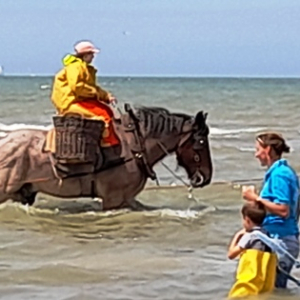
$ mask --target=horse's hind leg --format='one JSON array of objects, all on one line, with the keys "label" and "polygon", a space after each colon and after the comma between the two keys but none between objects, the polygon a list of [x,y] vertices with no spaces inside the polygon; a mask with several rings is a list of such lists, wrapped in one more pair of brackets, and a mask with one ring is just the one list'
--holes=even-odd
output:
[{"label": "horse's hind leg", "polygon": [[30,184],[26,184],[22,186],[22,188],[13,194],[9,198],[16,202],[22,203],[23,205],[27,205],[32,206],[34,203],[37,192],[32,191],[32,185]]},{"label": "horse's hind leg", "polygon": [[12,193],[9,193],[11,192],[6,190],[4,185],[1,185],[0,188],[0,204],[4,203],[9,200],[13,200],[14,202],[15,196],[14,190]]},{"label": "horse's hind leg", "polygon": [[0,204],[1,204],[7,201],[12,198],[11,196],[7,194],[2,191],[0,191]]},{"label": "horse's hind leg", "polygon": [[37,192],[33,191],[32,189],[32,185],[30,184],[26,184],[25,183],[19,192],[22,198],[21,203],[25,205],[28,204],[30,206],[34,205],[35,199]]},{"label": "horse's hind leg", "polygon": [[0,203],[3,203],[9,200],[10,200],[24,204],[32,205],[34,203],[35,197],[37,193],[32,190],[32,185],[30,184],[23,184],[23,185],[17,182],[15,182],[16,171],[14,168],[11,170],[6,170],[8,169],[1,170],[0,175]]}]

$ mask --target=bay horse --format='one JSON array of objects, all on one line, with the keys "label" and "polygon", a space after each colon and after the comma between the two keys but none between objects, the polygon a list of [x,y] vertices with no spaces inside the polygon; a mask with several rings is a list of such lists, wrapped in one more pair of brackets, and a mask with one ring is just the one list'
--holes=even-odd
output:
[{"label": "bay horse", "polygon": [[[32,205],[38,192],[61,198],[68,198],[89,197],[102,199],[103,210],[126,208],[137,210],[141,210],[145,208],[142,203],[138,202],[135,198],[144,188],[149,176],[140,162],[140,158],[136,155],[130,160],[95,173],[61,179],[56,176],[51,157],[51,153],[43,151],[47,134],[47,130],[33,129],[19,129],[14,131],[6,132],[5,136],[0,138],[0,204],[10,199],[11,201]],[[210,152],[209,141],[209,128],[206,122],[207,114],[200,111],[193,117],[185,114],[175,113],[170,113],[167,109],[151,107],[140,107],[135,110],[143,141],[144,153],[147,160],[147,164],[150,169],[168,155],[175,153],[178,165],[184,168],[190,181],[191,186],[195,188],[203,187],[209,184],[211,180],[213,169]],[[126,131],[118,132],[121,141],[126,138]],[[123,114],[121,118],[121,125],[127,115]]]}]

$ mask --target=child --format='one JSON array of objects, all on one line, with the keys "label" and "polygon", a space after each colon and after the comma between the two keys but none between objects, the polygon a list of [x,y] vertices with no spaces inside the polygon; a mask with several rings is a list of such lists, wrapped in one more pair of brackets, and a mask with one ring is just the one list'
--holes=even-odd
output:
[{"label": "child", "polygon": [[274,289],[276,273],[277,258],[275,253],[265,244],[251,233],[253,231],[260,231],[266,234],[266,233],[261,227],[266,214],[264,207],[260,203],[248,202],[243,205],[241,212],[243,219],[243,229],[236,233],[230,244],[228,252],[228,258],[233,259],[240,255],[240,259],[236,276],[236,281],[229,293],[229,298],[242,297],[250,295],[255,295],[266,292],[270,292]]}]

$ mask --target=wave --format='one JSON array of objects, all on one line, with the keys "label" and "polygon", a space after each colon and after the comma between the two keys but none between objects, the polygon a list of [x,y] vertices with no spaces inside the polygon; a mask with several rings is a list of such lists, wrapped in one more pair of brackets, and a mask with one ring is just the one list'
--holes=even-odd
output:
[{"label": "wave", "polygon": [[[241,152],[255,152],[255,149],[252,147],[237,147],[237,149]],[[291,147],[290,150],[291,153],[295,152],[295,149]]]},{"label": "wave", "polygon": [[214,135],[218,136],[219,135],[228,135],[226,136],[234,135],[232,136],[242,133],[253,133],[258,132],[264,130],[265,130],[265,128],[259,127],[251,127],[235,129],[228,129],[214,128],[214,127],[210,129],[211,134]]},{"label": "wave", "polygon": [[252,147],[238,147],[238,150],[242,152],[253,152],[256,150]]},{"label": "wave", "polygon": [[[223,135],[227,136],[234,135],[242,133],[249,133],[258,132],[264,130],[265,130],[265,128],[259,127],[237,128],[239,129],[224,129],[212,127],[210,130],[211,135],[220,136],[218,135]],[[12,131],[22,129],[34,129],[47,130],[53,125],[37,125],[21,123],[15,123],[8,125],[0,123],[0,131]]]},{"label": "wave", "polygon": [[50,129],[53,126],[51,125],[34,125],[32,124],[16,123],[8,125],[0,123],[0,134],[1,132],[14,131],[22,129],[32,129],[45,130],[45,131]]},{"label": "wave", "polygon": [[208,213],[216,211],[216,208],[213,206],[207,206],[200,209],[202,210],[194,209],[179,210],[171,209],[160,209],[150,212],[145,212],[143,213],[147,216],[170,217],[172,218],[172,217],[180,219],[197,219],[203,216]]},{"label": "wave", "polygon": [[46,84],[42,84],[44,85],[40,85],[40,89],[42,90],[46,90],[51,88],[51,86]]},{"label": "wave", "polygon": [[74,218],[87,221],[96,219],[109,220],[113,218],[121,218],[125,215],[128,215],[137,220],[143,217],[152,217],[156,218],[185,220],[198,219],[207,214],[215,212],[217,208],[213,206],[201,206],[187,209],[169,208],[157,208],[151,211],[144,211],[136,212],[126,209],[103,211],[99,210],[93,203],[89,202],[86,203],[74,201],[70,203],[66,202],[66,203],[54,201],[53,204],[51,200],[46,203],[38,203],[34,206],[28,206],[13,202],[7,202],[0,205],[0,219],[19,219],[31,217],[41,217],[47,219],[51,219],[60,216],[62,220],[71,220]]}]

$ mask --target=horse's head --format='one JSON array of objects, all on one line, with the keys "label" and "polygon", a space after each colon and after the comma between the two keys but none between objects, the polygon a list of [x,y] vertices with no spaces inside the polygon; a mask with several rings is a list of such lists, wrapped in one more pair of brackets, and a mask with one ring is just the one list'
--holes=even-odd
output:
[{"label": "horse's head", "polygon": [[187,121],[183,128],[183,134],[176,151],[177,160],[179,165],[183,167],[186,171],[190,180],[191,185],[196,188],[205,186],[209,184],[211,180],[213,170],[210,152],[208,136],[209,134],[209,129],[206,123],[207,113],[203,113],[202,111],[197,113],[196,117],[191,121]]}]

